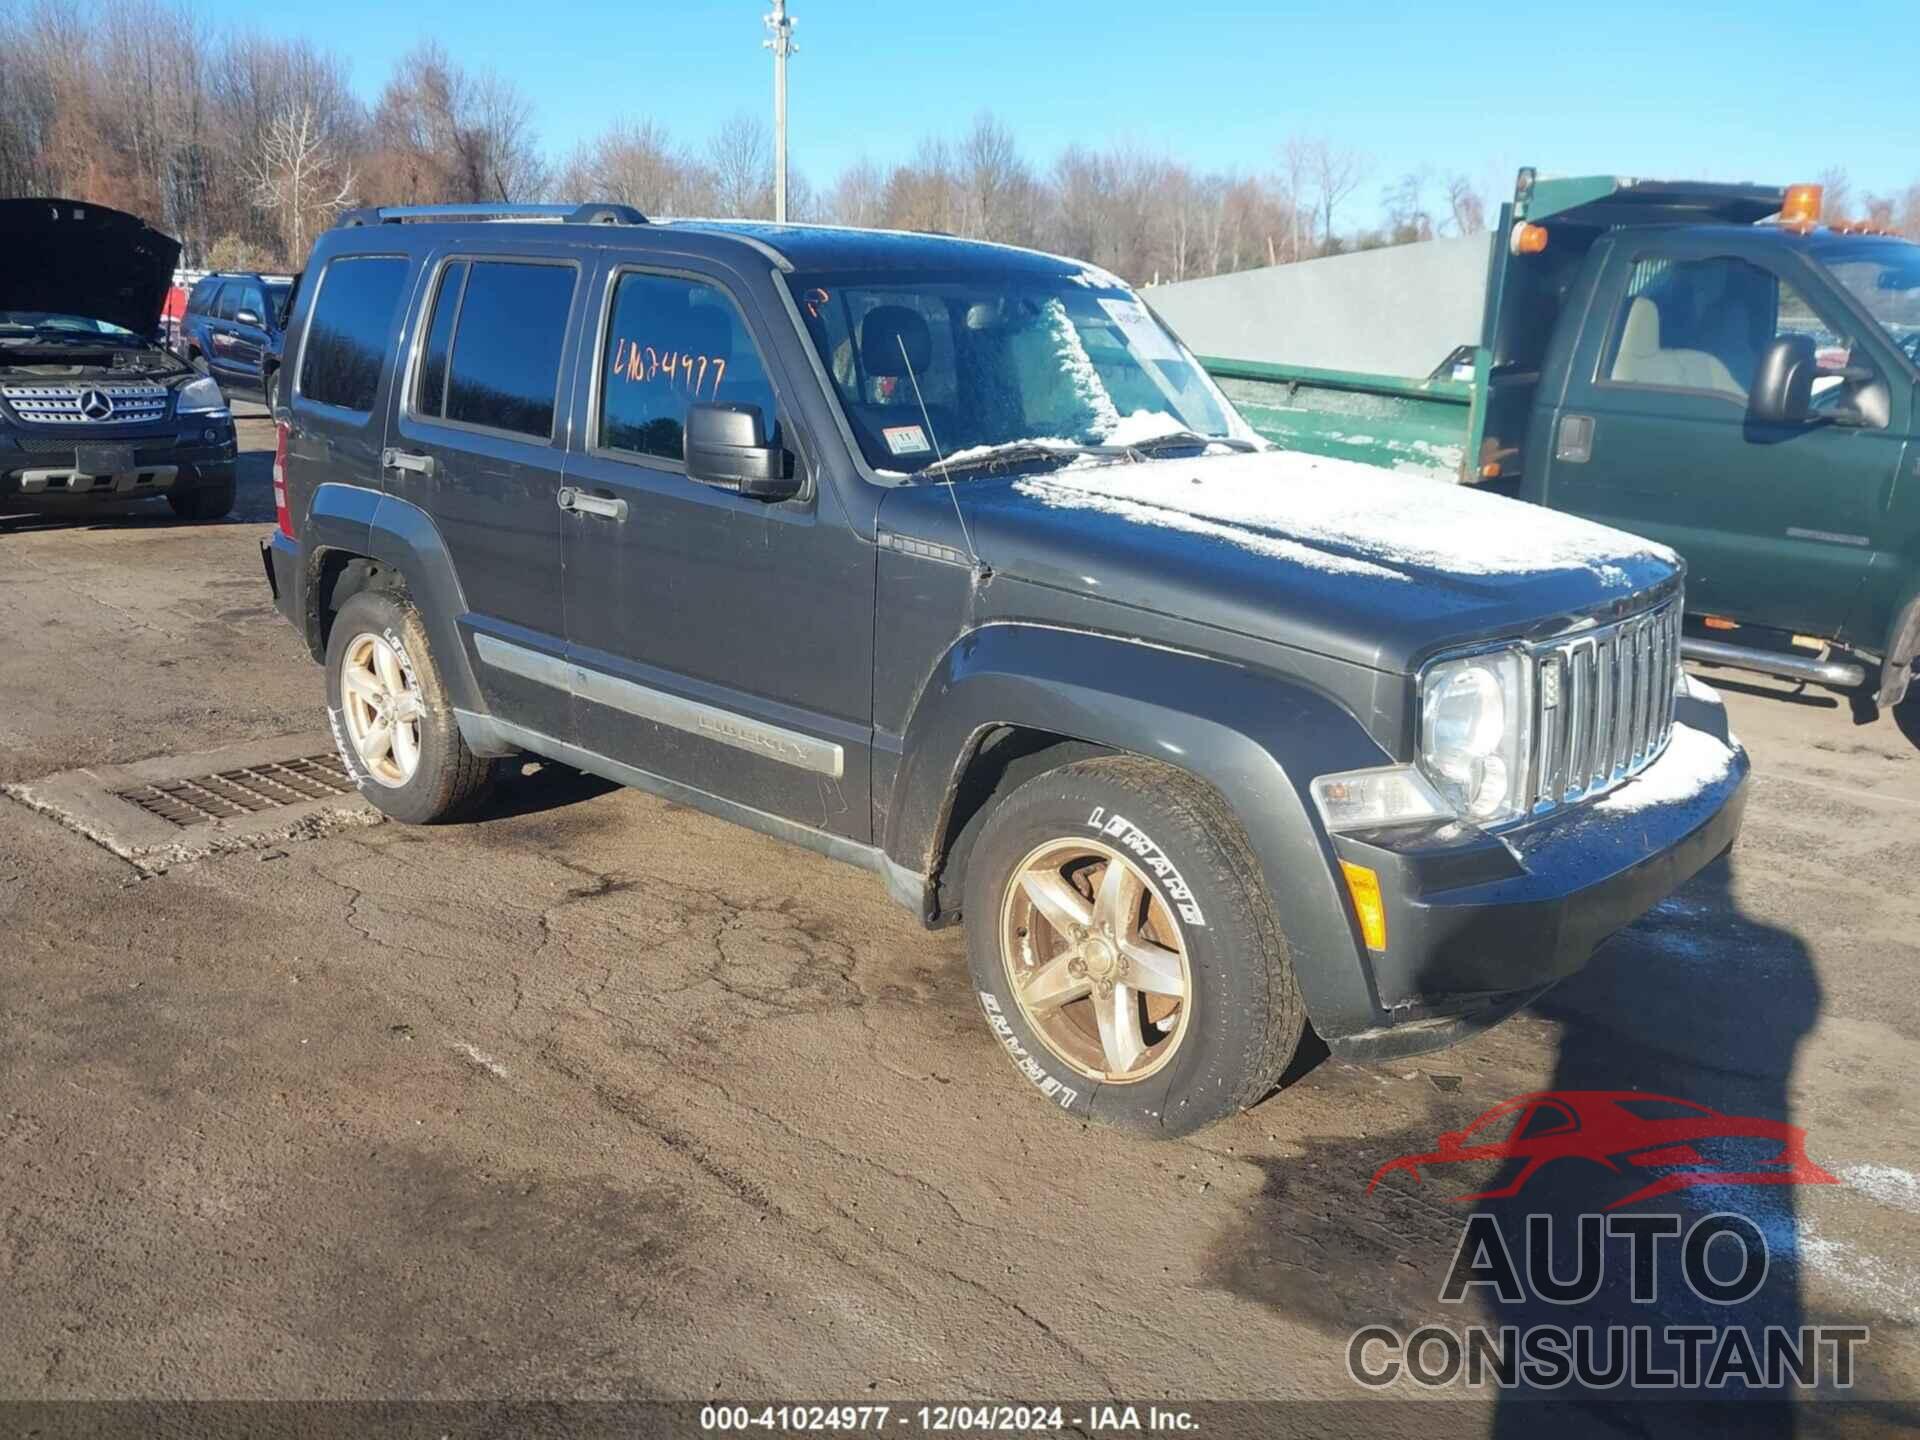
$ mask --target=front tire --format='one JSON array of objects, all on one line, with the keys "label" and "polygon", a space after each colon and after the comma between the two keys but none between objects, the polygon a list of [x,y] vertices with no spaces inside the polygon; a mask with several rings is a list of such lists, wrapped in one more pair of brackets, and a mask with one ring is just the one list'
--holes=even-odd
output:
[{"label": "front tire", "polygon": [[1137,757],[1110,756],[1076,762],[1037,776],[1009,794],[986,821],[967,868],[965,905],[970,972],[990,1028],[1021,1073],[1045,1096],[1069,1114],[1154,1135],[1187,1134],[1257,1102],[1284,1072],[1304,1037],[1306,1020],[1286,941],[1244,831],[1215,791],[1181,771]]},{"label": "front tire", "polygon": [[460,732],[418,609],[401,593],[370,590],[351,596],[335,616],[330,633],[326,666],[329,721],[342,760],[363,795],[387,816],[409,824],[431,824],[460,818],[476,807],[491,789],[492,763],[471,753]]},{"label": "front tire", "polygon": [[233,511],[237,496],[237,481],[232,475],[224,479],[190,489],[168,492],[168,502],[176,517],[188,522],[209,522],[224,518]]}]

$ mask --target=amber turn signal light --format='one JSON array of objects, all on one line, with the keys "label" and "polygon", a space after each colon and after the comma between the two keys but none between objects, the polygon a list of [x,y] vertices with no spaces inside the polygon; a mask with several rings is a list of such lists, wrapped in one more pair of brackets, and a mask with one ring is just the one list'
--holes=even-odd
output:
[{"label": "amber turn signal light", "polygon": [[1370,868],[1343,860],[1340,864],[1365,941],[1370,950],[1383,951],[1387,950],[1387,923],[1378,875]]},{"label": "amber turn signal light", "polygon": [[1515,227],[1511,233],[1510,245],[1513,255],[1530,255],[1542,253],[1547,247],[1549,235],[1545,227],[1531,223],[1524,223]]}]

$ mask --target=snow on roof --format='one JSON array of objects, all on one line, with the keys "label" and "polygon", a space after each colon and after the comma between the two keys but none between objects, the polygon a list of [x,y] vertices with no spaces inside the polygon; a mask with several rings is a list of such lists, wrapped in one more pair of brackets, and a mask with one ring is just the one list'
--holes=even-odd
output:
[{"label": "snow on roof", "polygon": [[[1302,559],[1296,552],[1313,553],[1318,569],[1363,567],[1375,574],[1400,576],[1399,566],[1470,576],[1517,575],[1572,569],[1590,570],[1606,588],[1628,589],[1636,582],[1622,562],[1643,558],[1678,566],[1674,551],[1640,537],[1540,507],[1427,479],[1400,476],[1361,463],[1271,449],[1260,453],[1077,467],[1017,481],[1016,490],[1051,506],[1103,510],[1142,523],[1206,534],[1260,553]],[[1357,552],[1348,558],[1325,555],[1320,545]]]}]

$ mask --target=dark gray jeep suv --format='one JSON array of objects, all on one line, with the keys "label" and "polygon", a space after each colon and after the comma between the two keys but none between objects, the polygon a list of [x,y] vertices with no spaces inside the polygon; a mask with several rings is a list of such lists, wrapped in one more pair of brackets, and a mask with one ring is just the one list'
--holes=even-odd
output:
[{"label": "dark gray jeep suv", "polygon": [[179,243],[130,215],[86,203],[57,199],[0,199],[0,508],[70,511],[162,495],[183,519],[210,520],[228,515],[235,503],[236,449],[233,419],[217,382],[198,374],[167,349],[159,334],[161,314],[179,252]]},{"label": "dark gray jeep suv", "polygon": [[325,666],[328,713],[344,759],[374,805],[406,822],[461,815],[485,791],[493,759],[527,751],[662,794],[871,869],[928,925],[966,918],[973,986],[993,1036],[1036,1089],[1066,1112],[1164,1133],[1187,1131],[1261,1098],[1313,1027],[1337,1053],[1372,1058],[1433,1048],[1495,1021],[1586,962],[1597,946],[1729,847],[1740,825],[1748,766],[1716,698],[1678,668],[1682,566],[1660,546],[1535,507],[1276,449],[1259,441],[1174,335],[1117,278],[1074,262],[1017,249],[923,236],[745,223],[663,222],[600,206],[503,212],[360,211],[318,241],[289,327],[274,533],[262,546],[278,604]]}]

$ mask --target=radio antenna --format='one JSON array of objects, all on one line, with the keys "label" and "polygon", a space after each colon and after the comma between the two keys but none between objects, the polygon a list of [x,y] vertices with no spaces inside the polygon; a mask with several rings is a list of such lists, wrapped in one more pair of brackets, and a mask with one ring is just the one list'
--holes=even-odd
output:
[{"label": "radio antenna", "polygon": [[926,429],[929,440],[936,456],[935,467],[942,469],[943,483],[948,490],[976,577],[984,579],[991,575],[991,570],[981,559],[973,544],[963,510],[959,503],[951,475],[944,471],[945,457],[937,437],[902,335],[896,334],[896,341]]}]

